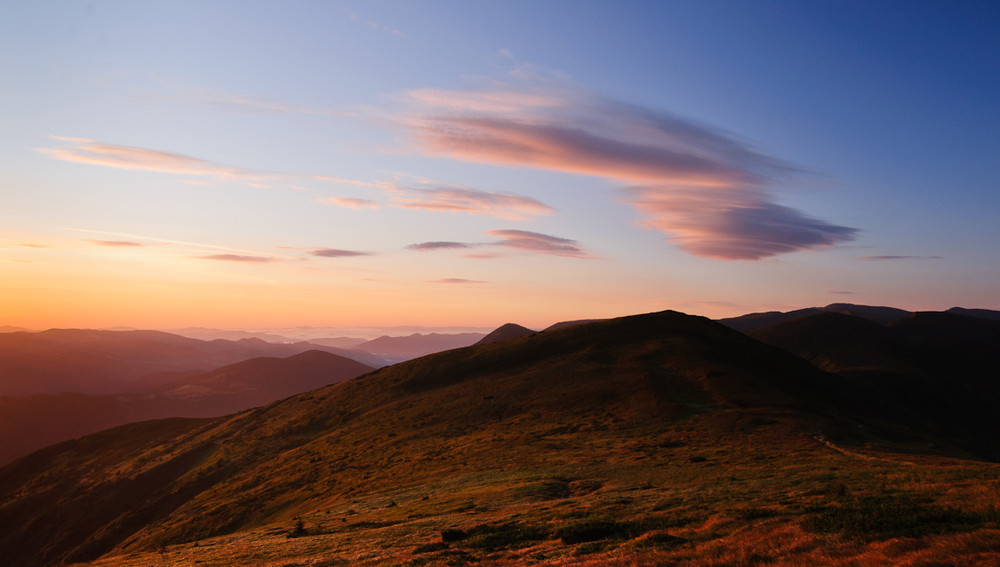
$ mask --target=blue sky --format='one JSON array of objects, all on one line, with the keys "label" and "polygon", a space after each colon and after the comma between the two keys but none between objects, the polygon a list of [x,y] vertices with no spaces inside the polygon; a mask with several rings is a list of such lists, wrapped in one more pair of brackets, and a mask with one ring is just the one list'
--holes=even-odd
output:
[{"label": "blue sky", "polygon": [[672,309],[715,317],[838,302],[893,305],[909,309],[1000,308],[997,212],[1000,208],[1000,43],[994,30],[1000,10],[991,2],[11,2],[0,5],[0,123],[0,325],[51,326],[479,325],[487,328],[510,320],[538,327],[560,320]]}]

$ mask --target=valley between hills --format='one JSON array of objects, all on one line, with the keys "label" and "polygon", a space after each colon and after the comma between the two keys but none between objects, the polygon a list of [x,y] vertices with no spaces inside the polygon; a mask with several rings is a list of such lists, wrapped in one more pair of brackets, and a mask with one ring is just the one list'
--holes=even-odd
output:
[{"label": "valley between hills", "polygon": [[[889,308],[839,304],[795,312],[757,314],[717,321],[670,311],[558,326],[539,333],[508,324],[477,343],[337,379],[326,365],[345,364],[335,353],[308,352],[271,359],[273,383],[307,374],[290,364],[308,362],[327,385],[222,417],[172,418],[131,423],[43,448],[0,467],[0,556],[10,565],[172,566],[499,565],[906,565],[1000,565],[1000,313],[980,309],[916,314]],[[240,381],[200,378],[202,386]]]}]

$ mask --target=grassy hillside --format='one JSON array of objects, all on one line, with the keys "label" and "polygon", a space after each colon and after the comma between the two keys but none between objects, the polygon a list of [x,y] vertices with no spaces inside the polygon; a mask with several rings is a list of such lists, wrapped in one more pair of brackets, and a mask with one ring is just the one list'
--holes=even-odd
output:
[{"label": "grassy hillside", "polygon": [[1000,498],[999,465],[972,460],[945,441],[898,423],[854,414],[851,400],[865,388],[850,379],[822,372],[801,359],[705,319],[666,312],[581,325],[433,355],[226,418],[139,423],[47,449],[0,469],[0,524],[12,527],[0,535],[0,556],[25,567],[65,561],[95,561],[94,565],[532,565],[787,565],[924,564],[961,558],[963,564],[994,564],[1000,556],[997,503]]}]

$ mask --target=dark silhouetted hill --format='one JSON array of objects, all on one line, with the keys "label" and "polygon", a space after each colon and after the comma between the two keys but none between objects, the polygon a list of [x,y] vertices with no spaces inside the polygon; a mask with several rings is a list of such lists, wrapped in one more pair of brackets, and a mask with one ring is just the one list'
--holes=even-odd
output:
[{"label": "dark silhouetted hill", "polygon": [[969,309],[958,307],[953,307],[945,311],[948,313],[992,320],[1000,320],[1000,311],[984,309]]},{"label": "dark silhouetted hill", "polygon": [[476,344],[487,344],[528,335],[534,333],[535,331],[514,323],[508,323],[499,327],[478,341]]},{"label": "dark silhouetted hill", "polygon": [[551,325],[542,331],[551,331],[594,322],[601,321],[600,319],[582,319],[578,320],[574,320],[558,322]]},{"label": "dark silhouetted hill", "polygon": [[748,314],[736,317],[718,319],[719,322],[734,329],[746,332],[775,324],[825,312],[829,312],[855,316],[879,323],[883,325],[910,315],[910,312],[890,307],[858,305],[845,303],[835,303],[822,307],[813,307],[784,312],[778,311]]}]

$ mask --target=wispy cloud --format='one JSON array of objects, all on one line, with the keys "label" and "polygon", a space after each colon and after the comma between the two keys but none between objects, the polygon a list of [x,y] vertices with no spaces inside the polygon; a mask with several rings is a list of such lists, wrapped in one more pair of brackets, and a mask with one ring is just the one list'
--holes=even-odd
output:
[{"label": "wispy cloud", "polygon": [[518,250],[536,252],[560,256],[577,257],[581,258],[590,257],[588,253],[574,240],[528,231],[507,229],[509,230],[490,230],[486,234],[502,239],[492,244]]},{"label": "wispy cloud", "polygon": [[[473,243],[446,241],[432,241],[408,245],[407,249],[425,252],[431,251],[457,249],[466,249],[488,247],[501,247],[513,250],[547,254],[559,256],[582,258],[593,258],[590,254],[580,246],[577,241],[530,231],[509,229],[485,231],[486,235],[499,239],[494,241]],[[498,254],[488,252],[480,253],[463,254],[467,258],[487,259],[499,257]]]},{"label": "wispy cloud", "polygon": [[548,215],[554,213],[555,209],[531,197],[509,193],[490,192],[463,186],[439,186],[430,188],[402,187],[397,189],[393,198],[395,207],[478,215],[487,215],[510,220],[520,220],[536,215]]},{"label": "wispy cloud", "polygon": [[212,255],[200,256],[197,258],[210,260],[231,262],[252,263],[268,263],[276,260],[272,257],[254,256],[231,254],[216,254]]},{"label": "wispy cloud", "polygon": [[274,176],[249,169],[221,165],[194,157],[163,151],[82,140],[68,147],[52,148],[38,148],[37,151],[59,160],[129,170],[141,170],[175,174],[207,177],[222,181],[261,181]]},{"label": "wispy cloud", "polygon": [[928,256],[914,255],[877,255],[873,256],[868,256],[860,257],[859,260],[870,261],[886,261],[909,260],[927,260],[942,259],[944,256],[936,256],[932,255]]},{"label": "wispy cloud", "polygon": [[197,89],[187,93],[188,97],[205,103],[227,107],[236,111],[251,113],[269,113],[323,115],[330,116],[357,117],[355,113],[338,109],[318,107],[296,104],[262,97],[246,96],[212,90]]},{"label": "wispy cloud", "polygon": [[360,186],[379,187],[381,184],[332,176],[314,174],[271,172],[225,165],[195,157],[166,151],[98,142],[86,139],[51,136],[54,140],[65,142],[68,146],[52,148],[36,148],[36,151],[58,160],[119,169],[146,171],[188,176],[197,179],[184,179],[183,183],[204,185],[207,180],[218,182],[237,182],[256,187],[268,187],[267,183],[277,180],[303,178],[326,182],[351,184]]},{"label": "wispy cloud", "polygon": [[473,244],[459,242],[443,241],[429,241],[431,242],[426,242],[409,245],[405,248],[420,251],[429,251],[447,249],[464,249],[472,247]]},{"label": "wispy cloud", "polygon": [[[198,257],[213,259],[226,259],[217,257],[231,256],[244,257],[261,257],[257,251],[212,244],[165,238],[154,236],[91,229],[68,227],[63,227],[63,230],[111,237],[123,242],[134,242],[141,246],[147,246],[151,243],[167,246],[178,252],[211,252],[215,251],[220,253]],[[273,260],[294,260],[298,257],[287,255],[279,255]],[[110,240],[104,240],[108,242],[115,242]]]},{"label": "wispy cloud", "polygon": [[489,282],[478,280],[474,280],[459,278],[445,278],[443,279],[433,280],[429,283],[457,284],[484,284]]},{"label": "wispy cloud", "polygon": [[108,247],[141,247],[146,246],[140,243],[129,241],[120,241],[98,240],[91,240],[88,242],[98,245]]},{"label": "wispy cloud", "polygon": [[378,209],[379,205],[376,201],[372,200],[348,197],[330,197],[319,200],[322,203],[355,210],[366,209]]},{"label": "wispy cloud", "polygon": [[795,168],[755,151],[724,132],[670,114],[603,98],[574,88],[545,86],[531,88],[500,87],[479,91],[419,90],[408,93],[412,111],[403,123],[424,153],[464,160],[508,166],[524,166],[601,177],[625,184],[624,199],[649,219],[643,226],[667,232],[671,241],[692,254],[722,259],[754,259],[829,245],[852,239],[859,231],[815,219],[795,209],[778,204],[772,194],[775,180],[794,172]]},{"label": "wispy cloud", "polygon": [[401,38],[406,37],[404,33],[397,29],[371,20],[361,18],[352,11],[348,10],[348,14],[351,20],[361,23],[371,29],[388,33]]},{"label": "wispy cloud", "polygon": [[310,255],[319,257],[330,258],[352,257],[363,256],[368,256],[372,253],[366,252],[325,248],[323,249],[316,249],[309,252]]}]

